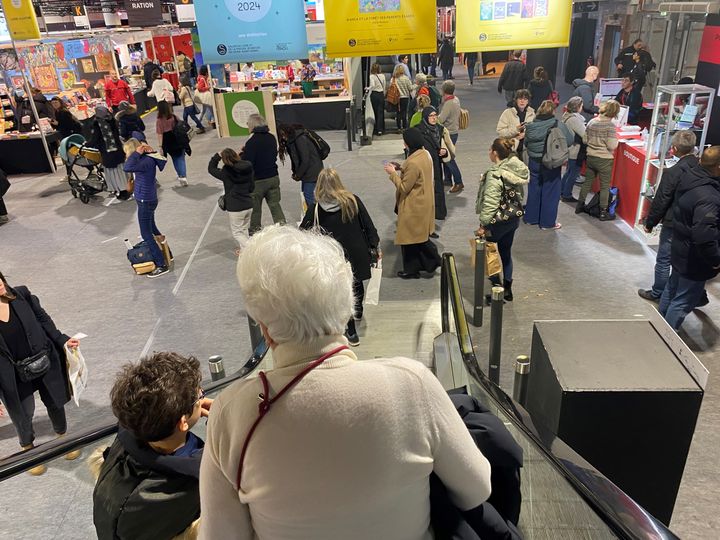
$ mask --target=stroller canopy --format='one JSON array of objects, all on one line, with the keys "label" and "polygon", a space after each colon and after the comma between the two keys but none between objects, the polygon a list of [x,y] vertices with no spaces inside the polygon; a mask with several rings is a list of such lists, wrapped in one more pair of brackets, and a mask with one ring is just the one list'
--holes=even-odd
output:
[{"label": "stroller canopy", "polygon": [[68,151],[70,147],[79,147],[83,145],[86,141],[84,137],[80,134],[73,134],[61,140],[59,147],[59,153],[61,157],[64,162],[68,162],[69,158]]}]

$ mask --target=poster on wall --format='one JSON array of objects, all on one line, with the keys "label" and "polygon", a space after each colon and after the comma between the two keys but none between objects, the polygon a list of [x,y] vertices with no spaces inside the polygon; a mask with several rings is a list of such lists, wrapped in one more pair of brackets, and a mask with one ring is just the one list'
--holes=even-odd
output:
[{"label": "poster on wall", "polygon": [[128,17],[128,24],[132,27],[147,27],[156,26],[164,24],[162,9],[162,0],[125,0],[125,5]]},{"label": "poster on wall", "polygon": [[109,72],[114,71],[114,67],[112,55],[109,53],[100,53],[95,56],[96,67],[98,72]]},{"label": "poster on wall", "polygon": [[227,135],[232,136],[246,136],[250,134],[247,122],[249,116],[253,114],[260,114],[265,118],[270,127],[271,131],[275,131],[275,124],[272,102],[272,95],[268,92],[240,92],[236,93],[222,93],[222,107],[226,121],[227,129],[227,133],[223,133],[223,136]]},{"label": "poster on wall", "polygon": [[2,4],[2,8],[5,15],[5,21],[10,34],[14,40],[20,41],[40,38],[40,32],[32,0],[1,0]]},{"label": "poster on wall", "polygon": [[569,45],[572,4],[571,0],[457,0],[456,47],[457,52],[496,51],[514,49],[529,49],[559,47],[565,47]]},{"label": "poster on wall", "polygon": [[303,3],[296,0],[218,0],[214,2],[206,1],[195,3],[195,11],[203,58],[206,63],[226,63],[259,61],[271,59],[282,60],[307,57],[307,42]]},{"label": "poster on wall", "polygon": [[57,93],[59,90],[57,76],[54,65],[46,65],[42,66],[38,66],[31,68],[34,85],[43,93],[50,94]]},{"label": "poster on wall", "polygon": [[353,57],[405,53],[432,53],[436,51],[436,10],[435,3],[427,0],[325,0],[324,5],[328,55],[332,57]]}]

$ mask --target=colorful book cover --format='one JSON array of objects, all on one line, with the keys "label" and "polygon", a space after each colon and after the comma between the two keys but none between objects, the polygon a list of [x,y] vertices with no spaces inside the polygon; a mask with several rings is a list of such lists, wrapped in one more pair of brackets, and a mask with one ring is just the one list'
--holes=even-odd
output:
[{"label": "colorful book cover", "polygon": [[521,2],[518,0],[513,1],[508,1],[507,6],[506,13],[508,18],[517,18],[521,17]]},{"label": "colorful book cover", "polygon": [[493,4],[491,0],[483,0],[480,5],[480,20],[486,21],[493,19]]},{"label": "colorful book cover", "polygon": [[494,11],[493,16],[494,20],[505,19],[506,15],[506,1],[495,1],[494,4]]}]

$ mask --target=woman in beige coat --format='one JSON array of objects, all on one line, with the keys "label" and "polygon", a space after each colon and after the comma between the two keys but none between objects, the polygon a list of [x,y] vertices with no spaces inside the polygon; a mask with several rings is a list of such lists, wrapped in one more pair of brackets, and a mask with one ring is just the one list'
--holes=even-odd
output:
[{"label": "woman in beige coat", "polygon": [[428,151],[423,148],[424,140],[418,128],[411,128],[402,133],[409,157],[399,169],[392,163],[386,163],[385,168],[396,188],[396,203],[398,219],[395,244],[402,247],[403,270],[396,273],[401,279],[418,279],[421,271],[432,273],[440,266],[441,260],[436,247],[429,239],[430,234],[434,232],[434,176],[433,161]]}]

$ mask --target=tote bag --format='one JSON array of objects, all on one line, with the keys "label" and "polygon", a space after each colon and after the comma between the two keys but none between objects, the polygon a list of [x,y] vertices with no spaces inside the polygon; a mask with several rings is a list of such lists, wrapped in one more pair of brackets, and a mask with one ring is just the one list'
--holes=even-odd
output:
[{"label": "tote bag", "polygon": [[379,259],[376,265],[371,266],[371,276],[367,286],[364,302],[365,305],[378,305],[379,303],[380,290],[382,275],[382,259]]}]

